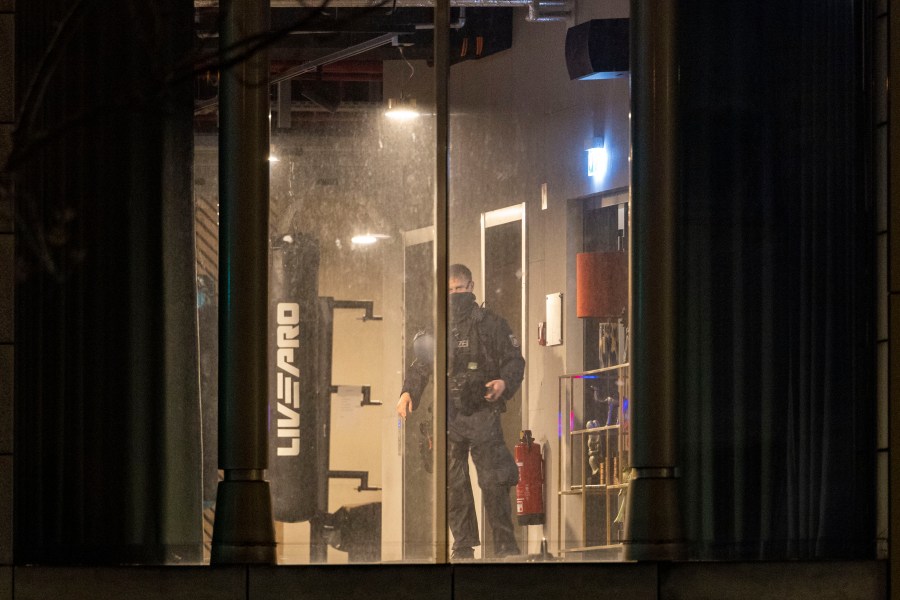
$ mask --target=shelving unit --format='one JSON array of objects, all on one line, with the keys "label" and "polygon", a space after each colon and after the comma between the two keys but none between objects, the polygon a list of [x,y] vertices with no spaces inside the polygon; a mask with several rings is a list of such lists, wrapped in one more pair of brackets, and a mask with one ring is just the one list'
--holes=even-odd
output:
[{"label": "shelving unit", "polygon": [[627,476],[629,465],[629,428],[628,417],[629,367],[626,363],[594,370],[562,375],[559,379],[560,449],[559,453],[558,534],[560,553],[568,557],[615,560],[621,557],[625,498],[628,486]]}]

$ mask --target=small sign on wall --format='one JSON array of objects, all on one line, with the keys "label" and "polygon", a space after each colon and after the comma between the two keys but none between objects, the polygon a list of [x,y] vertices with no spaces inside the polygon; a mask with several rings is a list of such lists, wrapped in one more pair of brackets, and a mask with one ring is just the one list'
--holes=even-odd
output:
[{"label": "small sign on wall", "polygon": [[549,346],[562,345],[562,293],[554,293],[546,295],[546,308],[545,345]]}]

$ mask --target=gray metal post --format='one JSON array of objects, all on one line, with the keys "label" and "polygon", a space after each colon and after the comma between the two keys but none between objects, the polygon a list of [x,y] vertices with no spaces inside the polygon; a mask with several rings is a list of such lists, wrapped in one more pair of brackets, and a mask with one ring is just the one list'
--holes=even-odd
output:
[{"label": "gray metal post", "polygon": [[435,530],[434,534],[436,563],[444,563],[448,561],[447,480],[447,439],[446,411],[447,343],[448,262],[449,200],[449,148],[450,0],[435,0],[434,11],[434,64],[436,164],[435,179],[435,288],[435,305],[434,309],[435,339],[434,381],[436,396],[433,424],[433,434],[436,469],[434,483]]},{"label": "gray metal post", "polygon": [[[255,563],[274,564],[276,560],[270,489],[264,477],[267,466],[267,356],[269,141],[269,68],[266,50],[260,50],[222,71],[220,92],[219,191],[220,230],[219,235],[219,415],[218,459],[225,476],[218,489],[211,558],[213,564]],[[269,31],[269,0],[234,0],[224,5],[219,53],[226,64],[248,51],[248,38]]]},{"label": "gray metal post", "polygon": [[676,429],[676,338],[675,329],[676,293],[675,287],[676,251],[676,93],[677,89],[676,36],[676,0],[631,0],[631,50],[632,174],[632,259],[631,278],[633,323],[631,340],[632,348],[631,458],[633,470],[627,501],[625,541],[625,557],[631,560],[670,560],[679,558],[683,551],[678,492],[675,471],[677,460]]}]

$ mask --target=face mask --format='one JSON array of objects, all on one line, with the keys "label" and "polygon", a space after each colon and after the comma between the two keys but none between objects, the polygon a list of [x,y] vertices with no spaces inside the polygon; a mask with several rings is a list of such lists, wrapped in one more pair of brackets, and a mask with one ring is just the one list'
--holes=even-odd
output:
[{"label": "face mask", "polygon": [[469,312],[475,305],[475,297],[473,293],[469,292],[453,293],[449,295],[449,304],[451,317],[458,317],[463,316]]}]

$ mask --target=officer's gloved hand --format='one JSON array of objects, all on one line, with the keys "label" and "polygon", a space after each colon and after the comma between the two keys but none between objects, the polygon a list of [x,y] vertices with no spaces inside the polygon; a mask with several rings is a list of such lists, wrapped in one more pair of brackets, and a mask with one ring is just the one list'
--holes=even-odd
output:
[{"label": "officer's gloved hand", "polygon": [[486,382],[485,386],[485,393],[484,398],[489,402],[495,402],[501,398],[506,388],[505,380],[500,379],[497,379]]}]

